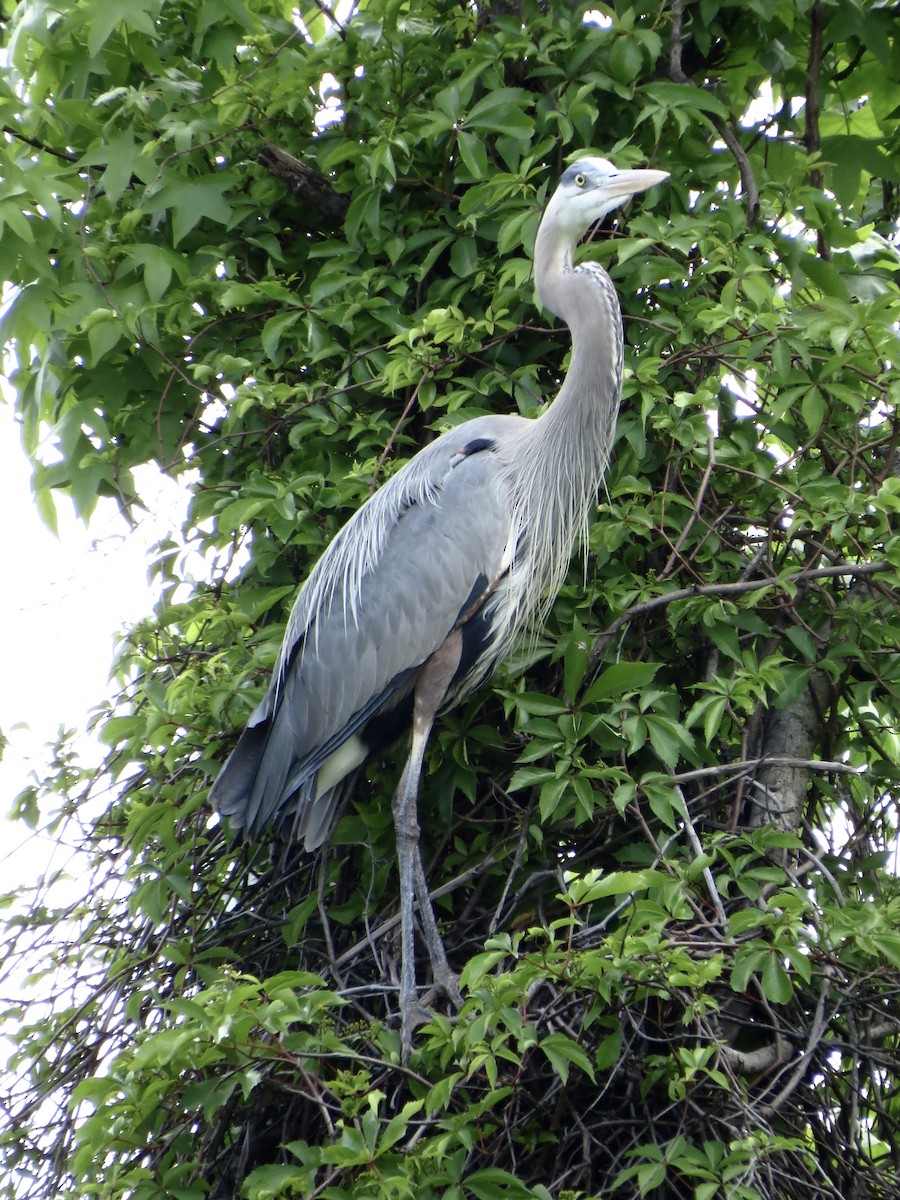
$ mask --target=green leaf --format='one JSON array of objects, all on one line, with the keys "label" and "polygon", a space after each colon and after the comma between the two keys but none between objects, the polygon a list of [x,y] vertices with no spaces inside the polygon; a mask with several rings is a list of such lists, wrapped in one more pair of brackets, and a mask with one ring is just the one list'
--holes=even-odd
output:
[{"label": "green leaf", "polygon": [[100,0],[92,8],[92,16],[88,29],[87,47],[90,58],[96,57],[122,19],[122,6],[114,0]]},{"label": "green leaf", "polygon": [[378,1154],[383,1154],[408,1133],[411,1118],[420,1112],[425,1102],[420,1099],[406,1102],[400,1112],[395,1114],[380,1133],[378,1141]]},{"label": "green leaf", "polygon": [[505,1170],[495,1167],[486,1167],[475,1171],[465,1177],[463,1184],[465,1190],[479,1200],[530,1200],[532,1193],[529,1187]]},{"label": "green leaf", "polygon": [[801,411],[808,433],[812,436],[817,434],[822,425],[825,414],[825,403],[821,391],[817,388],[809,388],[805,394],[801,403]]},{"label": "green leaf", "polygon": [[273,1200],[294,1194],[300,1195],[309,1187],[310,1177],[309,1171],[303,1168],[293,1166],[267,1165],[253,1169],[248,1176],[244,1184],[244,1189],[248,1200]]},{"label": "green leaf", "polygon": [[133,134],[129,131],[115,136],[84,157],[82,161],[85,165],[100,162],[106,166],[100,178],[100,184],[110,202],[116,204],[130,185],[133,176],[145,177],[151,165],[142,153],[142,148],[135,140]]},{"label": "green leaf", "polygon": [[564,656],[564,673],[563,688],[566,699],[573,701],[583,681],[589,658],[589,644],[586,632],[576,617],[573,623],[571,634]]},{"label": "green leaf", "polygon": [[555,772],[549,768],[528,766],[518,768],[514,773],[508,785],[508,791],[511,793],[556,779]]},{"label": "green leaf", "polygon": [[465,118],[465,126],[470,129],[480,129],[500,132],[517,137],[529,138],[533,134],[534,123],[523,110],[532,104],[531,94],[522,88],[497,88],[488,93],[472,106]]},{"label": "green leaf", "polygon": [[670,878],[666,873],[649,868],[633,871],[615,871],[605,875],[594,871],[583,877],[577,877],[569,883],[568,895],[575,904],[582,905],[592,903],[599,899],[617,895],[635,894],[668,883]]},{"label": "green leaf", "polygon": [[601,1041],[595,1054],[595,1061],[597,1069],[601,1071],[610,1069],[618,1062],[622,1048],[622,1035],[620,1031],[616,1030]]},{"label": "green leaf", "polygon": [[660,664],[622,661],[607,668],[588,689],[582,698],[582,704],[590,704],[602,700],[611,699],[632,691],[638,691],[649,684],[656,677]]},{"label": "green leaf", "polygon": [[88,330],[88,338],[91,355],[91,364],[95,366],[118,344],[123,335],[122,325],[114,313],[101,311],[102,319],[94,321]]},{"label": "green leaf", "polygon": [[489,174],[489,167],[484,139],[461,128],[457,133],[457,138],[460,154],[473,179],[477,181],[486,178]]},{"label": "green leaf", "polygon": [[37,487],[34,493],[35,504],[38,512],[44,524],[53,534],[58,536],[58,515],[53,494],[51,488]]},{"label": "green leaf", "polygon": [[223,226],[229,226],[233,216],[233,209],[223,195],[232,188],[233,182],[230,172],[223,171],[214,176],[193,179],[179,178],[171,172],[164,176],[165,182],[152,198],[150,208],[153,213],[167,212],[172,219],[173,245],[177,246],[202,221],[211,221]]},{"label": "green leaf", "polygon": [[793,998],[793,989],[789,975],[777,954],[771,952],[766,959],[761,978],[761,984],[764,994],[770,1002],[778,1004],[786,1004]]},{"label": "green leaf", "polygon": [[280,347],[283,336],[295,327],[301,318],[301,313],[289,310],[271,318],[265,322],[260,335],[261,345],[267,357],[274,362],[280,361]]},{"label": "green leaf", "polygon": [[171,280],[175,260],[165,248],[151,245],[144,245],[135,248],[133,256],[143,267],[143,277],[151,301],[158,302],[168,287]]},{"label": "green leaf", "polygon": [[727,107],[712,93],[695,86],[662,80],[654,80],[643,85],[640,91],[668,107],[693,108],[699,111],[711,113],[724,119],[730,116]]},{"label": "green leaf", "polygon": [[29,786],[19,792],[13,800],[9,813],[9,819],[16,821],[22,821],[28,829],[34,830],[38,827],[40,816],[39,802],[37,788]]},{"label": "green leaf", "polygon": [[882,932],[873,932],[869,936],[873,945],[877,950],[891,966],[900,969],[900,933]]},{"label": "green leaf", "polygon": [[738,994],[743,994],[747,991],[751,977],[760,972],[771,956],[767,949],[753,948],[741,950],[737,956],[729,980],[732,990]]},{"label": "green leaf", "polygon": [[459,238],[453,244],[450,255],[450,265],[455,275],[462,279],[466,279],[475,272],[478,258],[477,253],[477,245],[474,238]]},{"label": "green leaf", "polygon": [[539,813],[542,823],[548,823],[556,818],[560,802],[569,785],[569,780],[562,776],[561,778],[553,778],[543,783],[540,790]]},{"label": "green leaf", "polygon": [[797,267],[801,275],[801,282],[806,278],[825,295],[843,300],[849,300],[849,289],[832,264],[811,253],[801,254],[797,260]]},{"label": "green leaf", "polygon": [[530,692],[515,693],[516,703],[528,714],[532,716],[558,716],[568,711],[568,707],[565,701],[552,698],[543,694]]},{"label": "green leaf", "polygon": [[614,79],[620,83],[630,83],[638,74],[643,63],[643,57],[639,43],[633,37],[625,35],[616,39],[612,47],[610,55],[610,69]]},{"label": "green leaf", "polygon": [[595,1080],[594,1069],[589,1057],[582,1047],[572,1039],[561,1033],[551,1033],[540,1041],[540,1048],[564,1084],[568,1082],[569,1070],[572,1065],[577,1067],[593,1081]]}]

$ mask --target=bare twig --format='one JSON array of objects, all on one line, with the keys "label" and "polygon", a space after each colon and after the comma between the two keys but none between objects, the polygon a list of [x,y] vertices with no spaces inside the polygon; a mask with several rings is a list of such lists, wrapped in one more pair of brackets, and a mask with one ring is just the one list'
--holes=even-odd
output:
[{"label": "bare twig", "polygon": [[[709,119],[737,162],[743,191],[747,201],[747,221],[750,226],[755,224],[759,214],[759,191],[749,158],[740,141],[733,122],[727,122],[716,114],[709,114]],[[669,54],[669,75],[674,82],[691,86],[696,86],[682,68],[684,0],[674,0],[671,12],[671,36]]]},{"label": "bare twig", "polygon": [[[369,947],[371,942],[386,935],[400,923],[400,912],[387,919],[370,932],[364,939],[351,946],[334,960],[334,966],[340,970]],[[481,873],[496,862],[496,857],[492,853],[475,865],[441,886],[429,891],[429,899],[433,901],[451,893]]]},{"label": "bare twig", "polygon": [[597,666],[608,642],[622,626],[637,617],[680,600],[704,596],[733,596],[771,587],[777,588],[818,579],[846,576],[858,577],[882,573],[892,569],[890,563],[884,561],[864,563],[838,563],[830,566],[798,571],[779,576],[678,589],[636,604],[618,616],[599,637],[589,656],[586,683]]},{"label": "bare twig", "polygon": [[806,1073],[810,1061],[815,1053],[826,1027],[825,1005],[830,979],[830,970],[826,969],[823,979],[812,1022],[808,1033],[806,1047],[797,1061],[788,1079],[771,1101],[758,1110],[765,1118],[777,1112],[801,1081]]},{"label": "bare twig", "polygon": [[534,806],[533,800],[528,813],[521,824],[520,832],[513,858],[504,887],[488,928],[489,934],[494,934],[499,925],[513,881],[519,870],[522,861],[529,832],[531,812]]},{"label": "bare twig", "polygon": [[694,502],[691,514],[686,523],[678,539],[673,547],[668,560],[660,574],[661,579],[667,578],[675,568],[681,550],[691,529],[698,518],[702,507],[702,503],[715,465],[715,439],[711,432],[708,439],[708,460]]},{"label": "bare twig", "polygon": [[73,151],[60,151],[37,139],[27,135],[9,125],[2,125],[2,132],[16,140],[30,146],[38,151],[49,154],[63,161],[70,162],[78,162],[79,155]]},{"label": "bare twig", "polygon": [[764,764],[781,766],[832,773],[838,773],[859,775],[865,773],[865,767],[858,768],[844,762],[826,760],[773,755],[696,769],[667,777],[673,782],[682,783],[727,774],[748,774]]},{"label": "bare twig", "polygon": [[[727,917],[712,874],[708,866],[704,866],[701,871],[711,903],[721,927],[724,929],[727,923]],[[682,802],[684,826],[687,836],[696,859],[702,858],[703,848],[692,822],[686,800],[680,787],[676,786],[676,790]]]},{"label": "bare twig", "polygon": [[394,427],[381,455],[378,460],[369,482],[370,492],[374,492],[376,487],[379,474],[392,448],[401,427],[414,406],[423,385],[430,375],[430,371],[425,371],[415,387]]}]

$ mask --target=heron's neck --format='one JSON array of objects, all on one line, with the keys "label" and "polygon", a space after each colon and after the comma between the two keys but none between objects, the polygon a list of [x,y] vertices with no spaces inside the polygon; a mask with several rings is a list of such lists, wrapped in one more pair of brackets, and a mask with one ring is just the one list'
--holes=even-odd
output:
[{"label": "heron's neck", "polygon": [[539,271],[539,294],[542,304],[566,321],[572,334],[572,350],[568,373],[553,403],[538,419],[524,427],[514,449],[515,466],[510,476],[519,527],[517,554],[521,559],[523,585],[522,610],[540,616],[552,600],[565,577],[574,539],[586,532],[588,514],[593,506],[612,443],[619,400],[622,357],[622,326],[617,296],[607,273],[592,263],[574,269],[566,261],[555,272]]},{"label": "heron's neck", "polygon": [[569,251],[558,255],[556,269],[543,271],[539,294],[542,304],[566,322],[571,332],[572,348],[568,372],[556,399],[539,420],[542,440],[554,446],[559,453],[578,453],[580,467],[589,477],[582,486],[594,490],[608,459],[619,402],[623,362],[623,332],[618,298],[610,277],[598,264],[588,263],[573,268]]}]

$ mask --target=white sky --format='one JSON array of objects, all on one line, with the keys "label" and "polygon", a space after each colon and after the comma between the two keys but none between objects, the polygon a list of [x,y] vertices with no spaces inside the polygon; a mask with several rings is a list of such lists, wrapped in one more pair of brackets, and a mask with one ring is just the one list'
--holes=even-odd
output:
[{"label": "white sky", "polygon": [[[60,537],[49,531],[38,516],[30,493],[30,467],[23,452],[11,405],[0,398],[0,509],[5,516],[2,538],[4,570],[0,578],[0,727],[11,743],[0,762],[0,890],[5,890],[47,866],[53,845],[31,837],[21,823],[10,824],[8,817],[15,796],[42,771],[60,726],[84,730],[90,709],[107,697],[115,634],[150,613],[155,597],[147,578],[148,551],[160,530],[181,524],[185,494],[168,480],[159,485],[151,472],[141,477],[154,511],[130,531],[111,501],[100,505],[88,529],[63,498],[58,504]],[[81,739],[78,750],[89,761],[99,761],[99,752],[89,739]],[[32,853],[22,853],[23,840],[29,842]]]}]

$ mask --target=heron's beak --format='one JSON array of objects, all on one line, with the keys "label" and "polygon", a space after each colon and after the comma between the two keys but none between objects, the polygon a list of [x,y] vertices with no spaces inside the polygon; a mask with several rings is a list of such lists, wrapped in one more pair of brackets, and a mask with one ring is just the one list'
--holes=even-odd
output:
[{"label": "heron's beak", "polygon": [[650,169],[633,169],[618,171],[615,176],[603,183],[602,188],[605,197],[610,199],[625,198],[644,191],[665,181],[669,176],[668,172]]}]

